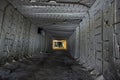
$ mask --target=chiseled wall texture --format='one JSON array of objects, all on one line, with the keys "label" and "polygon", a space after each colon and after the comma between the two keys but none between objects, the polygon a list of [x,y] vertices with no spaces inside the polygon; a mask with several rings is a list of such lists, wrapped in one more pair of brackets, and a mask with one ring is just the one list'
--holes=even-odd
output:
[{"label": "chiseled wall texture", "polygon": [[[67,41],[68,41],[68,50],[71,55],[75,58],[76,58],[76,59],[80,57],[80,44],[79,46],[80,40],[80,34],[79,36],[80,32],[80,27],[79,26],[77,27],[76,28],[73,34],[69,37]],[[79,25],[79,24],[78,23],[78,25]]]},{"label": "chiseled wall texture", "polygon": [[67,41],[68,45],[67,43],[68,47],[68,50],[70,54],[74,57],[75,55],[75,41],[76,35],[76,31],[74,31],[74,32],[69,38]]},{"label": "chiseled wall texture", "polygon": [[120,1],[118,0],[96,0],[96,1],[89,11],[90,12],[86,13],[85,17],[80,24],[80,62],[84,63],[84,66],[88,68],[89,69],[93,70],[96,74],[102,74],[105,76],[106,80],[118,80],[118,76],[120,69],[120,24],[119,26],[120,22]]},{"label": "chiseled wall texture", "polygon": [[45,34],[38,34],[37,31],[37,27],[28,20],[20,13],[10,4],[5,0],[0,0],[0,64],[4,64],[6,62],[13,61],[11,60],[15,59],[17,60],[22,58],[24,57],[28,57],[34,55],[32,54],[36,54],[42,51],[43,52],[44,50],[44,52],[48,50],[49,50],[50,45],[47,43],[50,43],[49,37],[44,33],[46,32],[42,32]]}]

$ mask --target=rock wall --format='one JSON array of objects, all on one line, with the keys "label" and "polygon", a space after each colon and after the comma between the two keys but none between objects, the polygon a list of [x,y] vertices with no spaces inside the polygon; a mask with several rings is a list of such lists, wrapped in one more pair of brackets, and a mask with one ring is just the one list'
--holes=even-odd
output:
[{"label": "rock wall", "polygon": [[[47,51],[50,46],[49,45],[49,37],[45,34],[46,35],[41,34],[38,34],[37,31],[37,27],[33,24],[27,19],[18,11],[8,2],[5,0],[0,0],[0,64],[4,64],[6,62],[11,62],[13,59],[18,60],[24,58],[22,57],[27,57],[31,56],[36,53],[39,53],[41,51]],[[44,31],[43,33],[45,33]]]},{"label": "rock wall", "polygon": [[79,58],[80,54],[80,44],[79,46],[80,41],[80,37],[79,32],[80,34],[79,30],[80,32],[80,27],[79,26],[77,27],[76,28],[74,32],[69,38],[67,41],[68,41],[68,50],[71,55],[75,58]]},{"label": "rock wall", "polygon": [[[96,1],[90,9],[86,14],[83,19],[81,23],[80,21],[80,32],[79,37],[80,35],[80,41],[79,46],[80,44],[79,52],[80,50],[80,55],[79,62],[83,64],[84,64],[85,67],[87,67],[87,69],[91,71],[91,74],[102,75],[107,79],[105,80],[119,80],[120,68],[120,32],[120,25],[119,27],[120,21],[120,1],[118,0],[96,0]],[[68,39],[74,43],[73,41],[77,41],[72,38],[70,38]],[[75,46],[71,45],[72,48],[70,49],[74,49],[73,47]],[[77,54],[76,52],[75,54]]]}]

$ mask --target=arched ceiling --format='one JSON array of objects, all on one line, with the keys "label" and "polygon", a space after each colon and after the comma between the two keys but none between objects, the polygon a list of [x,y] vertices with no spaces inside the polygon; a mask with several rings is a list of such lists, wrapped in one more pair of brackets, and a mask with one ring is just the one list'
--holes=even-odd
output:
[{"label": "arched ceiling", "polygon": [[80,21],[83,17],[86,12],[87,11],[88,11],[91,6],[92,6],[95,1],[96,0],[7,0],[11,3],[12,3],[15,8],[16,8],[26,17],[33,23],[37,26],[43,28],[46,32],[51,34],[53,37],[58,38],[68,38],[73,32],[78,25],[79,27],[79,23]]}]

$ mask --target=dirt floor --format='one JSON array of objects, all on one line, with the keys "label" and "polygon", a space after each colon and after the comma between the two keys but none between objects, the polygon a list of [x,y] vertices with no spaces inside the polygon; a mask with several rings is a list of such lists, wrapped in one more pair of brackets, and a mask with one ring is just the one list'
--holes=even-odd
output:
[{"label": "dirt floor", "polygon": [[1,67],[0,70],[0,80],[93,80],[90,75],[89,72],[87,72],[83,66],[78,64],[77,63],[70,55],[65,52],[53,52],[55,53],[50,53],[40,54],[36,56],[34,56],[30,58],[25,59],[21,61],[13,62],[9,64],[7,64]]}]

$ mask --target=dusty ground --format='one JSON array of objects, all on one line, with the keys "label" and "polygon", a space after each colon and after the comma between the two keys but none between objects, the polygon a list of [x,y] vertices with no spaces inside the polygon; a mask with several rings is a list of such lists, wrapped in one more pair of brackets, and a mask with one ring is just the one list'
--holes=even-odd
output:
[{"label": "dusty ground", "polygon": [[42,54],[35,56],[32,57],[24,60],[22,61],[13,62],[13,63],[5,65],[0,68],[0,80],[93,80],[90,76],[88,72],[84,71],[83,67],[81,66],[83,65],[78,65],[75,60],[70,57],[70,56],[65,53],[61,52],[54,52],[56,53]]}]

